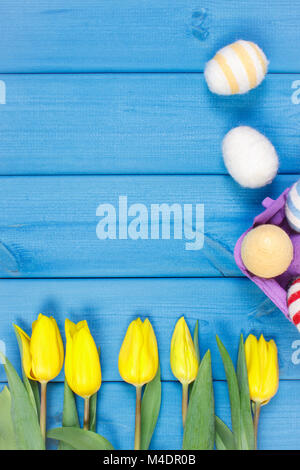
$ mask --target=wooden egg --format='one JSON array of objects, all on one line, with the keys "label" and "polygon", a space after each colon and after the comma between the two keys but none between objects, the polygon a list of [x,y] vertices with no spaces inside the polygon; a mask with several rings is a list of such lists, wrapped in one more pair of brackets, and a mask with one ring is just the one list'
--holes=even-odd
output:
[{"label": "wooden egg", "polygon": [[241,256],[246,269],[256,276],[267,278],[272,278],[278,276],[287,270],[293,258],[293,245],[288,235],[284,230],[277,226],[269,224],[265,224],[256,227],[247,233],[242,243],[241,250]]}]

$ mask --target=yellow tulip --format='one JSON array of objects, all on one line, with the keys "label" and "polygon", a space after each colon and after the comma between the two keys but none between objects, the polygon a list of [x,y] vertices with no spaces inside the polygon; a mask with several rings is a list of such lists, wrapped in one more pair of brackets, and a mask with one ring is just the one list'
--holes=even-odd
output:
[{"label": "yellow tulip", "polygon": [[87,398],[96,393],[99,389],[101,385],[101,370],[98,350],[91,334],[87,323],[85,320],[75,324],[66,318],[65,326],[66,338],[66,348],[65,371],[66,380],[70,388],[78,395],[84,398]]},{"label": "yellow tulip", "polygon": [[178,321],[175,327],[171,342],[171,349],[170,356],[171,368],[174,375],[183,385],[187,385],[195,380],[199,366],[195,348],[192,338],[184,317],[181,317]]},{"label": "yellow tulip", "polygon": [[156,375],[158,368],[158,351],[156,337],[150,322],[147,318],[143,323],[139,317],[130,323],[120,350],[118,365],[120,374],[124,381],[128,382],[136,387],[136,406],[135,429],[135,434],[134,449],[139,451],[141,444],[141,398],[142,386],[152,380]]},{"label": "yellow tulip", "polygon": [[41,385],[40,427],[44,441],[46,436],[46,397],[47,383],[55,378],[60,372],[63,366],[64,354],[62,339],[56,322],[54,318],[39,314],[38,319],[32,323],[32,333],[31,338],[18,326],[14,325],[16,330],[19,334],[22,345],[22,362],[24,371],[27,377],[32,380],[39,381]]},{"label": "yellow tulip", "polygon": [[32,323],[32,333],[31,338],[19,327],[15,325],[20,337],[22,345],[22,361],[25,374],[29,379],[45,383],[55,378],[60,372],[63,366],[64,354],[62,339],[56,322],[54,318],[39,314],[38,319]]},{"label": "yellow tulip", "polygon": [[279,381],[278,359],[276,343],[272,340],[266,342],[262,334],[259,340],[253,335],[249,335],[245,343],[245,351],[248,375],[250,397],[252,401],[261,405],[267,404],[271,398],[275,395],[278,389]]},{"label": "yellow tulip", "polygon": [[137,387],[140,387],[149,382],[155,377],[158,367],[158,351],[156,337],[150,322],[147,318],[143,323],[139,317],[137,320],[131,322],[126,333],[123,343],[120,350],[118,364],[120,374],[123,380]]}]

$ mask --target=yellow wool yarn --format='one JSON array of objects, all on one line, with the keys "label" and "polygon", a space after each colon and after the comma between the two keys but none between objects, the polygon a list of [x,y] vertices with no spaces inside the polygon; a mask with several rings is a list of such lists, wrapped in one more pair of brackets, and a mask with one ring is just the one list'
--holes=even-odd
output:
[{"label": "yellow wool yarn", "polygon": [[263,51],[254,43],[250,41],[239,40],[219,50],[215,56],[206,65],[204,74],[207,83],[210,90],[214,93],[222,95],[243,94],[256,87],[261,83],[267,73],[268,61]]}]

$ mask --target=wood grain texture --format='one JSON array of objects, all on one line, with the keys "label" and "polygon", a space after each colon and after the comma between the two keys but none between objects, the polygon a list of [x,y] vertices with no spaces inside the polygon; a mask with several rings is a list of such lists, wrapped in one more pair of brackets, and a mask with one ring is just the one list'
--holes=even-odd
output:
[{"label": "wood grain texture", "polygon": [[[299,177],[300,119],[300,85],[299,42],[300,0],[252,0],[132,0],[39,0],[3,0],[0,4],[0,176],[0,200],[0,277],[8,277],[0,281],[0,346],[20,371],[19,352],[11,323],[16,323],[27,331],[39,312],[56,316],[61,332],[66,317],[76,321],[86,318],[101,352],[103,383],[99,397],[98,430],[119,449],[130,449],[133,443],[134,388],[120,381],[117,365],[119,349],[129,322],[138,315],[151,318],[158,339],[163,379],[162,410],[152,444],[152,449],[181,449],[180,386],[174,380],[169,364],[169,349],[172,331],[178,316],[185,315],[191,330],[199,318],[201,354],[211,348],[217,414],[230,424],[230,412],[223,368],[214,335],[219,334],[232,357],[236,359],[239,334],[263,333],[267,339],[274,338],[278,346],[281,383],[278,394],[262,411],[259,438],[259,449],[299,449],[300,342],[298,332],[254,284],[241,276],[232,255],[236,240],[261,210],[261,201],[266,196],[276,197]],[[129,204],[142,203],[148,207],[156,203],[203,203],[205,207],[204,248],[199,251],[185,251],[185,240],[99,240],[96,236],[96,207],[103,202],[117,206],[119,195],[127,195]],[[255,191],[242,189],[225,175],[220,146],[223,137],[230,128],[241,124],[251,125],[268,136],[279,152],[281,174],[271,186]],[[202,72],[206,63],[220,47],[240,38],[253,40],[263,48],[270,61],[270,73],[259,88],[244,96],[229,98],[216,97],[208,92]],[[48,407],[48,428],[60,426],[62,417],[63,377],[63,373],[49,386]],[[4,370],[0,365],[0,382],[5,382]],[[82,400],[78,400],[80,412],[82,420]]]},{"label": "wood grain texture", "polygon": [[[262,408],[259,428],[258,449],[300,449],[299,443],[300,433],[298,424],[300,417],[299,407],[300,381],[281,381],[277,395],[272,399],[268,405]],[[133,449],[135,395],[133,386],[123,383],[103,383],[99,393],[97,420],[97,431],[111,441],[116,449]],[[162,406],[156,429],[152,440],[151,449],[168,450],[179,450],[182,446],[181,397],[180,383],[166,382],[162,384]],[[48,385],[48,429],[61,426],[62,418],[63,384],[52,384]],[[215,382],[214,387],[216,407],[216,412],[230,427],[230,411],[227,394],[227,386],[225,382]],[[78,404],[81,422],[83,413],[82,400],[78,399]],[[51,446],[55,447],[55,442],[51,440]]]},{"label": "wood grain texture", "polygon": [[[275,198],[296,180],[297,176],[278,176],[272,185],[257,191],[242,189],[229,176],[184,176],[88,177],[1,177],[0,182],[0,276],[5,277],[141,277],[214,276],[221,277],[242,276],[231,255],[238,237],[252,224],[253,217],[262,211],[261,202],[267,195]],[[150,204],[193,204],[195,213],[195,204],[204,204],[204,247],[199,250],[186,250],[186,239],[173,239],[173,220],[171,216],[171,239],[121,239],[99,240],[96,235],[96,227],[101,218],[95,215],[98,204],[109,203],[115,206],[118,218],[118,204],[120,195],[128,196],[128,206],[134,203],[143,203],[150,215]],[[120,220],[120,227],[127,226]]]},{"label": "wood grain texture", "polygon": [[[118,362],[119,351],[129,323],[138,316],[149,317],[156,333],[158,342],[163,380],[174,380],[169,363],[170,345],[172,333],[178,318],[184,314],[192,331],[198,318],[199,332],[201,355],[210,347],[212,354],[214,379],[224,379],[225,375],[214,335],[219,334],[235,362],[241,331],[246,337],[250,332],[258,336],[263,333],[267,339],[274,338],[279,350],[280,377],[284,379],[300,379],[300,338],[297,330],[259,289],[247,279],[103,279],[71,280],[2,280],[0,284],[0,340],[5,342],[7,356],[19,370],[20,360],[12,324],[16,323],[30,334],[32,324],[39,312],[56,317],[64,338],[64,322],[66,317],[76,322],[86,318],[97,344],[101,349],[101,358],[103,377],[104,381],[119,381]],[[5,379],[4,370],[0,367],[0,381]],[[55,380],[64,380],[62,374]]]},{"label": "wood grain texture", "polygon": [[299,173],[300,123],[299,103],[300,75],[287,74],[269,75],[260,87],[249,94],[230,98],[224,98],[211,94],[208,90],[202,74],[54,74],[50,75],[0,75],[0,80],[4,80],[6,85],[6,105],[0,105],[0,175],[30,174],[216,174],[227,173],[223,163],[221,148],[222,139],[229,130],[238,125],[249,125],[264,133],[274,143],[280,158],[280,173]]},{"label": "wood grain texture", "polygon": [[248,39],[257,42],[265,51],[271,61],[270,69],[275,72],[300,72],[297,45],[300,39],[299,25],[300,17],[299,0],[279,0],[267,1],[229,0],[225,2],[221,0],[175,0],[171,2],[167,0],[115,0],[108,2],[104,0],[65,0],[62,5],[61,0],[13,0],[2,0],[0,8],[0,26],[1,32],[0,55],[0,72],[84,72],[107,71],[202,71],[205,63],[221,47],[237,39]]}]

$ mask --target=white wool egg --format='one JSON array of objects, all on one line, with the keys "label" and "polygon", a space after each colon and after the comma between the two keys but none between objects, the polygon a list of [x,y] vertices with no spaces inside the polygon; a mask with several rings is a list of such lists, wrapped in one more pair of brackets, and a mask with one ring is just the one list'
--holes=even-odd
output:
[{"label": "white wool egg", "polygon": [[299,233],[300,231],[300,180],[298,180],[292,187],[289,192],[287,198],[285,209],[286,218],[289,224],[292,229]]},{"label": "white wool egg", "polygon": [[223,140],[222,147],[224,162],[227,169],[232,178],[242,186],[250,188],[259,188],[271,183],[277,173],[279,163],[278,156],[274,147],[266,137],[256,130],[247,126],[239,126],[229,131]]},{"label": "white wool egg", "polygon": [[204,73],[207,84],[211,92],[221,95],[243,94],[256,87],[261,83],[267,73],[268,61],[262,49],[256,44],[250,41],[239,40],[219,50],[217,53],[206,65]]}]

